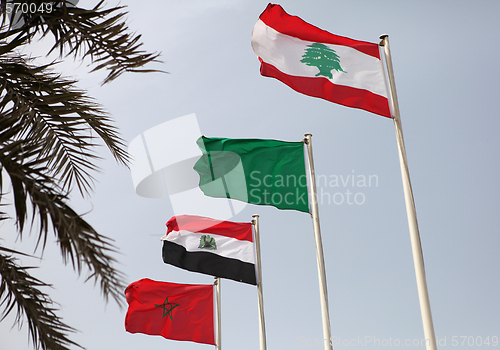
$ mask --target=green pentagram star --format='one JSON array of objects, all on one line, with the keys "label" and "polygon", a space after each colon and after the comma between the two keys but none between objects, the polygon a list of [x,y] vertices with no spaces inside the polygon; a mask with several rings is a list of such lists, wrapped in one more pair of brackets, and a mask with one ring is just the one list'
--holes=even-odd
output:
[{"label": "green pentagram star", "polygon": [[173,309],[179,306],[179,304],[173,303],[168,302],[168,296],[163,303],[164,304],[155,304],[155,307],[164,309],[163,310],[163,316],[161,317],[169,316],[172,321],[173,321],[172,312]]}]

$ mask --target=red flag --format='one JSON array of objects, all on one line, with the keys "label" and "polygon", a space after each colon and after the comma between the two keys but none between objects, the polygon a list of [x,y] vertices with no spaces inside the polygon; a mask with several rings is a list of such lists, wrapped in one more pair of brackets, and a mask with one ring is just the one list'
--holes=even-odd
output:
[{"label": "red flag", "polygon": [[308,23],[298,17],[289,15],[280,5],[269,4],[265,11],[261,14],[254,28],[252,35],[252,46],[261,63],[261,75],[278,79],[293,89],[306,95],[316,97],[347,106],[361,109],[390,118],[389,93],[386,81],[378,44],[356,40],[332,34]]},{"label": "red flag", "polygon": [[131,333],[142,333],[150,335],[160,335],[168,339],[196,342],[215,345],[214,320],[213,285],[202,285],[180,284],[154,281],[149,279],[142,279],[130,284],[125,291],[127,301],[129,305],[125,320],[125,329]]}]

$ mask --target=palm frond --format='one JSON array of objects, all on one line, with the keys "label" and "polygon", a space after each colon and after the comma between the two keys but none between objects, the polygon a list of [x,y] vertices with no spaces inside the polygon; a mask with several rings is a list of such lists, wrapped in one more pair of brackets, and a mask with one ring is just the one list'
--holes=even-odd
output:
[{"label": "palm frond", "polygon": [[76,343],[70,340],[67,335],[76,331],[71,327],[66,325],[56,313],[57,309],[54,307],[54,303],[48,295],[40,289],[51,286],[30,275],[28,271],[31,267],[23,267],[18,264],[12,254],[23,254],[0,246],[0,304],[3,308],[2,316],[0,321],[15,309],[17,310],[15,321],[20,327],[25,319],[26,319],[31,339],[36,348],[40,348],[44,350],[69,350],[71,345],[80,346]]},{"label": "palm frond", "polygon": [[87,193],[92,187],[93,179],[91,172],[98,169],[94,160],[98,158],[95,148],[97,138],[103,141],[118,162],[127,165],[128,159],[124,142],[118,134],[116,127],[111,124],[111,119],[95,101],[84,92],[75,87],[76,81],[61,77],[51,71],[52,64],[39,67],[31,65],[24,56],[10,54],[0,58],[0,115],[22,126],[16,135],[9,138],[24,140],[25,144],[44,142],[39,157],[48,159],[46,166],[53,172],[53,176],[61,178],[61,185],[64,190],[69,190],[74,182],[82,194]]},{"label": "palm frond", "polygon": [[[126,13],[121,6],[105,9],[102,1],[89,10],[76,7],[68,0],[53,1],[29,0],[30,4],[47,6],[51,4],[53,11],[39,12],[28,11],[12,21],[6,19],[6,5],[14,0],[1,0],[0,27],[0,208],[3,204],[3,183],[10,182],[14,199],[13,205],[18,234],[22,236],[30,217],[32,231],[37,223],[37,249],[44,250],[50,233],[54,233],[65,264],[70,264],[79,275],[85,270],[89,272],[88,278],[98,284],[105,300],[111,297],[123,306],[124,275],[114,268],[116,249],[112,240],[100,234],[81,216],[68,205],[68,194],[75,186],[83,196],[91,191],[93,182],[92,174],[99,170],[94,161],[99,158],[95,147],[103,143],[111,152],[118,163],[129,164],[124,142],[108,114],[86,92],[76,88],[76,81],[52,72],[56,62],[39,66],[16,51],[32,41],[52,36],[54,43],[48,53],[55,52],[62,57],[88,58],[93,71],[104,70],[108,73],[103,84],[110,82],[125,72],[158,72],[144,67],[147,63],[158,62],[159,54],[142,51],[141,35],[131,34],[126,24]],[[41,289],[51,286],[29,275],[27,267],[20,266],[12,255],[24,253],[0,247],[0,307],[4,307],[3,318],[17,308],[16,323],[21,324],[26,317],[30,336],[36,347],[45,350],[63,350],[77,344],[68,339],[68,333],[75,331],[57,317],[53,302]],[[6,212],[0,210],[0,220],[8,219]]]},{"label": "palm frond", "polygon": [[123,274],[112,266],[117,261],[110,255],[117,252],[109,238],[101,235],[88,223],[70,207],[66,203],[67,197],[63,194],[51,176],[46,174],[45,160],[37,157],[43,146],[34,144],[26,145],[21,141],[15,141],[4,146],[0,151],[0,164],[9,176],[11,181],[17,222],[20,232],[22,232],[27,216],[27,203],[31,203],[33,212],[38,219],[40,227],[37,246],[41,244],[42,250],[46,244],[49,231],[54,231],[65,263],[70,262],[75,270],[80,274],[84,265],[90,272],[90,276],[95,282],[100,284],[100,289],[106,301],[110,295],[119,305],[123,305],[123,291],[125,286],[123,282]]},{"label": "palm frond", "polygon": [[[7,31],[0,35],[0,40],[20,32],[25,34],[26,40],[31,40],[36,34],[40,34],[44,37],[51,34],[56,42],[49,52],[57,50],[61,57],[70,56],[86,58],[90,58],[92,63],[97,65],[91,71],[105,69],[109,72],[102,84],[109,83],[125,72],[164,72],[160,70],[142,68],[149,63],[158,62],[159,53],[149,53],[141,49],[143,45],[140,41],[141,35],[129,33],[129,29],[125,21],[127,12],[123,12],[124,6],[118,6],[107,9],[103,8],[104,1],[100,1],[94,8],[89,10],[73,6],[67,6],[67,1],[54,1],[51,13],[22,13],[24,24],[20,29]],[[29,0],[39,5],[48,2],[39,0]]]}]

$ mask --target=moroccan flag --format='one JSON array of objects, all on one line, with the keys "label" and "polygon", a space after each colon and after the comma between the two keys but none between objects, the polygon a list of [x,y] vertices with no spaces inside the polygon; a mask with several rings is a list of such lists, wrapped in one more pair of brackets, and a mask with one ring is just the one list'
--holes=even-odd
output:
[{"label": "moroccan flag", "polygon": [[194,164],[194,169],[200,176],[200,189],[209,197],[236,199],[248,203],[260,205],[271,205],[281,209],[292,209],[309,213],[307,182],[305,170],[304,147],[303,142],[291,142],[263,139],[246,139],[208,138],[202,135],[197,142],[203,156]]},{"label": "moroccan flag", "polygon": [[131,333],[142,333],[150,335],[160,335],[168,339],[196,342],[215,345],[214,326],[214,318],[213,285],[202,285],[180,284],[154,281],[149,279],[142,279],[131,284],[125,289],[126,300],[129,305],[125,320],[125,329]]},{"label": "moroccan flag", "polygon": [[335,35],[320,29],[304,21],[299,17],[288,15],[280,5],[269,4],[266,9],[260,16],[253,30],[252,37],[252,46],[261,63],[261,75],[278,79],[293,89],[301,93],[351,107],[358,108],[387,117],[391,117],[388,98],[389,94],[386,81],[378,44],[355,40]]},{"label": "moroccan flag", "polygon": [[167,223],[167,232],[163,238],[163,249],[162,253],[164,262],[187,270],[256,285],[255,253],[251,223],[238,223],[226,221],[222,221],[204,217],[191,215],[173,216]]}]

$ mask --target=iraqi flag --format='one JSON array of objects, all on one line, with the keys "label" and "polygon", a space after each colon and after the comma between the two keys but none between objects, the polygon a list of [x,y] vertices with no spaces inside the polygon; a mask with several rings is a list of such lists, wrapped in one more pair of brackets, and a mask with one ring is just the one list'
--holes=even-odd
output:
[{"label": "iraqi flag", "polygon": [[167,223],[167,233],[162,237],[163,243],[163,249],[162,253],[164,262],[187,270],[256,285],[255,253],[252,227],[252,223],[238,223],[191,215],[173,216]]},{"label": "iraqi flag", "polygon": [[388,99],[389,95],[378,44],[355,40],[335,35],[320,29],[304,21],[300,17],[288,15],[280,5],[269,4],[266,9],[260,16],[253,30],[252,37],[252,46],[261,63],[260,71],[263,76],[276,78],[298,92],[350,107],[363,109],[376,114],[391,118],[391,114]]},{"label": "iraqi flag", "polygon": [[214,302],[213,285],[196,285],[159,282],[148,279],[142,279],[131,284],[125,289],[126,300],[129,305],[125,320],[125,329],[131,333],[142,333],[150,335],[159,335],[172,340],[190,341],[207,344],[215,345],[214,326]]}]

